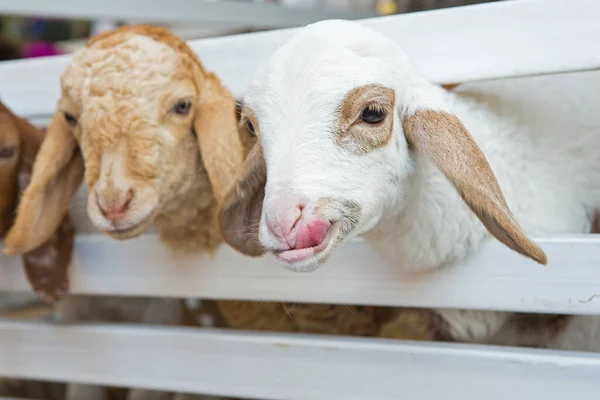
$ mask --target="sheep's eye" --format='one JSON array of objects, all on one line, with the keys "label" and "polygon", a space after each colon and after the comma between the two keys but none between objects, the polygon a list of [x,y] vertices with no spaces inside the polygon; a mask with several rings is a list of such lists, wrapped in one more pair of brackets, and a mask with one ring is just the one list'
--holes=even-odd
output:
[{"label": "sheep's eye", "polygon": [[253,125],[250,121],[247,121],[246,124],[247,128],[251,135],[256,136],[255,129]]},{"label": "sheep's eye", "polygon": [[376,124],[384,120],[386,115],[385,110],[371,106],[368,106],[362,110],[360,117],[361,120],[369,124]]},{"label": "sheep's eye", "polygon": [[173,106],[172,111],[180,115],[185,115],[189,114],[190,111],[192,106],[192,102],[189,100],[182,100],[178,102]]},{"label": "sheep's eye", "polygon": [[72,115],[68,113],[64,112],[64,116],[67,123],[73,127],[76,125],[77,125],[77,119]]},{"label": "sheep's eye", "polygon": [[0,159],[8,159],[13,157],[16,152],[16,147],[0,147]]}]

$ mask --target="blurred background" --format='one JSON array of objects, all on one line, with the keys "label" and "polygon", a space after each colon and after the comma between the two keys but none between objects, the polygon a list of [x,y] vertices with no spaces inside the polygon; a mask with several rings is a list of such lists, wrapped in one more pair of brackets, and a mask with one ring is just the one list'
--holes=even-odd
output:
[{"label": "blurred background", "polygon": [[[414,12],[489,2],[498,0],[257,0],[182,0],[158,2],[154,1],[132,0],[88,2],[84,0],[64,0],[59,2],[43,0],[0,0],[0,61],[23,58],[41,57],[72,52],[81,47],[89,36],[125,24],[144,22],[167,26],[176,34],[188,40],[296,26],[322,19],[335,18],[346,18],[351,19]],[[136,16],[136,10],[145,15],[132,20],[132,15]],[[182,16],[179,22],[178,15]]]}]

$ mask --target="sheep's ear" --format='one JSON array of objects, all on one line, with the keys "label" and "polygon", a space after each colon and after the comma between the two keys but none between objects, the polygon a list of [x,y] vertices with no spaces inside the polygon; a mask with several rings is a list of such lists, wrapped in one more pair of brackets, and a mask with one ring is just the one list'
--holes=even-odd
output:
[{"label": "sheep's ear", "polygon": [[266,178],[266,167],[261,146],[257,142],[248,155],[238,175],[234,185],[225,197],[218,211],[219,226],[224,240],[235,249],[248,256],[261,256],[265,251],[258,238],[258,230],[265,192]]},{"label": "sheep's ear", "polygon": [[493,172],[484,155],[460,120],[454,115],[442,111],[420,110],[404,117],[402,126],[409,144],[432,161],[455,187],[465,202],[477,216],[493,236],[513,250],[542,264],[547,264],[547,257],[543,250],[525,235],[509,208]]},{"label": "sheep's ear", "polygon": [[203,163],[207,171],[213,190],[219,204],[232,185],[237,171],[243,163],[243,150],[238,131],[234,99],[227,89],[223,87],[217,77],[212,74],[207,74],[201,80],[201,89],[193,126],[196,134]]},{"label": "sheep's ear", "polygon": [[6,237],[4,253],[9,254],[22,254],[37,248],[47,242],[55,233],[61,224],[67,213],[68,207],[82,180],[84,171],[84,166],[81,153],[71,132],[70,127],[61,112],[57,112],[52,119],[47,132],[34,163],[30,183],[25,190],[19,202],[16,220]]},{"label": "sheep's ear", "polygon": [[[53,303],[59,301],[68,293],[69,284],[68,268],[70,264],[75,234],[75,230],[68,213],[62,220],[58,228],[45,243],[23,254],[22,258],[26,276],[34,292],[45,301]],[[31,178],[31,168],[23,167],[19,172],[19,191],[22,193],[28,185]]]}]

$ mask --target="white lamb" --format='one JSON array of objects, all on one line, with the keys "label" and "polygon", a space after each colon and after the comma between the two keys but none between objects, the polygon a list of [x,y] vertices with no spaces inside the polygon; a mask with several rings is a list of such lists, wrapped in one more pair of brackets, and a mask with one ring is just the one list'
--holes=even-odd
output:
[{"label": "white lamb", "polygon": [[[400,47],[390,39],[358,23],[334,20],[310,24],[275,52],[256,74],[245,96],[243,115],[249,127],[259,138],[221,212],[221,227],[230,245],[247,254],[258,255],[268,249],[288,270],[311,271],[319,267],[340,244],[361,236],[398,267],[416,272],[436,269],[467,256],[492,235],[512,249],[544,265],[547,255],[523,233],[519,223],[529,235],[589,233],[594,212],[600,205],[600,128],[597,123],[587,122],[540,130],[536,120],[530,124],[517,120],[501,99],[478,100],[473,96],[455,94],[429,82],[416,71]],[[439,310],[430,318],[442,339],[600,351],[599,318],[516,314],[485,311]],[[258,237],[247,234],[258,228]]]}]

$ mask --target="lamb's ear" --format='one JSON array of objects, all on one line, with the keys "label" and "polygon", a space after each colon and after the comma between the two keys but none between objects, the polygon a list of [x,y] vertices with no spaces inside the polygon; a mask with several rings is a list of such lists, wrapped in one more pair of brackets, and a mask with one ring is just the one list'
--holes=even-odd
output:
[{"label": "lamb's ear", "polygon": [[234,182],[235,175],[243,162],[243,150],[238,131],[234,98],[213,73],[208,73],[200,80],[201,85],[198,104],[193,125],[197,138],[203,163],[207,171],[213,190],[219,204]]},{"label": "lamb's ear", "polygon": [[513,250],[542,264],[547,264],[547,256],[541,248],[526,236],[512,214],[493,172],[484,155],[460,120],[454,115],[443,111],[421,110],[404,117],[402,126],[408,143],[434,163],[452,183],[465,202],[482,222],[492,235]]},{"label": "lamb's ear", "polygon": [[[50,302],[60,301],[67,293],[69,285],[68,272],[72,251],[75,231],[68,215],[66,215],[59,227],[49,239],[40,246],[23,254],[23,263],[26,276],[34,292],[44,300]],[[18,133],[20,137],[21,149],[18,170],[14,174],[17,179],[15,186],[18,191],[18,197],[22,195],[31,181],[33,164],[44,137],[44,133],[18,116],[11,114],[14,125],[18,128]]]},{"label": "lamb's ear", "polygon": [[68,211],[68,207],[82,180],[84,171],[83,159],[69,126],[60,110],[54,116],[51,121],[45,138],[35,159],[30,183],[25,190],[19,202],[16,219],[5,240],[5,246],[4,253],[13,255],[25,253],[37,248],[49,240],[56,232]]},{"label": "lamb's ear", "polygon": [[246,255],[255,257],[262,255],[265,251],[258,238],[258,231],[265,191],[266,179],[266,167],[261,145],[257,142],[248,155],[238,175],[234,185],[225,197],[218,211],[219,226],[224,240],[235,249]]},{"label": "lamb's ear", "polygon": [[[60,300],[67,294],[69,287],[69,283],[68,268],[70,264],[75,234],[75,230],[68,213],[62,220],[58,228],[46,242],[39,246],[23,254],[22,258],[26,276],[33,290],[39,297],[48,302],[52,303]],[[19,174],[19,182],[20,190],[23,191],[27,186],[31,171],[21,170]]]}]

